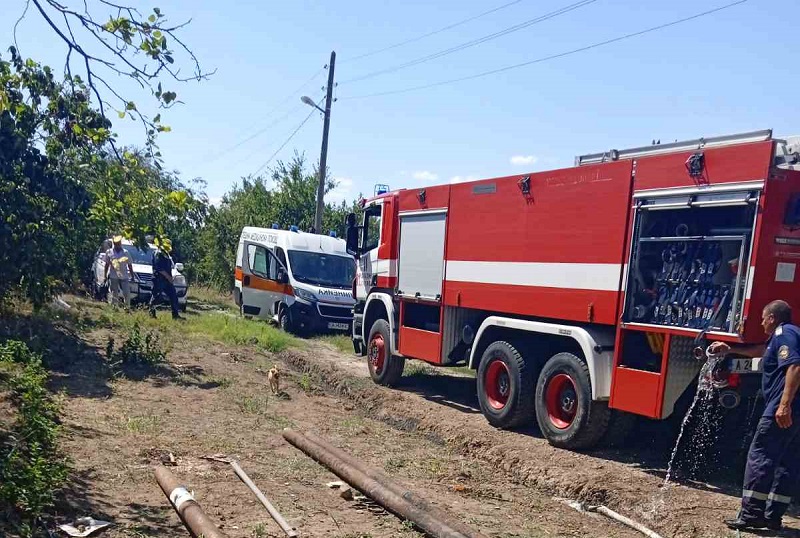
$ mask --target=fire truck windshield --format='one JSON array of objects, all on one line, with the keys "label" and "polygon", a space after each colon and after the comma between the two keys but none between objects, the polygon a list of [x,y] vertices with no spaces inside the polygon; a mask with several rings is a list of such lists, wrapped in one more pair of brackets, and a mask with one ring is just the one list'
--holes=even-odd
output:
[{"label": "fire truck windshield", "polygon": [[289,263],[294,279],[300,282],[314,285],[346,289],[351,288],[355,273],[355,261],[349,257],[313,252],[289,250],[288,255]]}]

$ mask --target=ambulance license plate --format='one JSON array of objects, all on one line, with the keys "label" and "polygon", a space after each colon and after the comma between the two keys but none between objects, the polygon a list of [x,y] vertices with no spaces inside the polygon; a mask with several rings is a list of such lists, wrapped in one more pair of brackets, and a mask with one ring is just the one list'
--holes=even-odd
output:
[{"label": "ambulance license plate", "polygon": [[329,322],[327,325],[328,329],[335,330],[343,330],[345,331],[349,329],[349,324],[347,323],[343,323]]}]

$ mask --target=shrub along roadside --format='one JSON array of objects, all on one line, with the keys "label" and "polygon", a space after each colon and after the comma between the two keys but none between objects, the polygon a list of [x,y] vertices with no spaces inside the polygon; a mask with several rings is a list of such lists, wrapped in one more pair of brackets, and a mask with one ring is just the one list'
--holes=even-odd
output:
[{"label": "shrub along roadside", "polygon": [[16,418],[7,430],[0,429],[0,520],[5,519],[17,526],[21,535],[33,535],[37,520],[53,503],[54,496],[67,477],[67,464],[58,447],[58,421],[59,407],[46,387],[47,373],[42,365],[40,356],[31,352],[24,343],[16,341],[0,342],[0,390],[9,392],[10,400],[16,411]]}]

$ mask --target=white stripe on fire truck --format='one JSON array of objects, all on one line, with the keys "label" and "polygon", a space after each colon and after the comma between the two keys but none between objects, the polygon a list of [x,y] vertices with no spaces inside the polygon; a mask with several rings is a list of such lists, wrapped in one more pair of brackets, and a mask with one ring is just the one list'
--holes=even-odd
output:
[{"label": "white stripe on fire truck", "polygon": [[394,259],[388,260],[378,259],[376,265],[375,271],[378,276],[385,276],[392,277],[397,275],[398,260]]},{"label": "white stripe on fire truck", "polygon": [[448,260],[446,264],[446,280],[487,284],[530,286],[566,289],[576,289],[610,291],[619,291],[622,264],[576,263],[505,262],[465,261],[452,261]]},{"label": "white stripe on fire truck", "polygon": [[745,290],[744,297],[748,301],[751,297],[751,295],[754,278],[755,267],[751,266],[748,272],[748,276]]}]

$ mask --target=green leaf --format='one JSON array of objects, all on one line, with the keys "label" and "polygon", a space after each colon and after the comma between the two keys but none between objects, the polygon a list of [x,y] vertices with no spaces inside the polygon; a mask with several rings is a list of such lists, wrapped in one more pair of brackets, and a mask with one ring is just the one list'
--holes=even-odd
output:
[{"label": "green leaf", "polygon": [[153,118],[153,122],[155,123],[159,123],[161,120],[161,116],[162,115],[158,114]]},{"label": "green leaf", "polygon": [[155,23],[157,19],[156,15],[153,14],[148,17],[148,21],[151,23]]},{"label": "green leaf", "polygon": [[172,102],[176,99],[177,95],[176,93],[171,91],[166,91],[168,92],[163,92],[162,97],[163,101],[168,104]]},{"label": "green leaf", "polygon": [[174,63],[174,60],[172,56],[168,54],[165,54],[164,56],[167,62],[171,64]]},{"label": "green leaf", "polygon": [[126,112],[124,111],[118,111],[118,115],[120,119],[124,119],[126,114]]},{"label": "green leaf", "polygon": [[136,104],[131,101],[126,104],[126,110],[136,110]]}]

